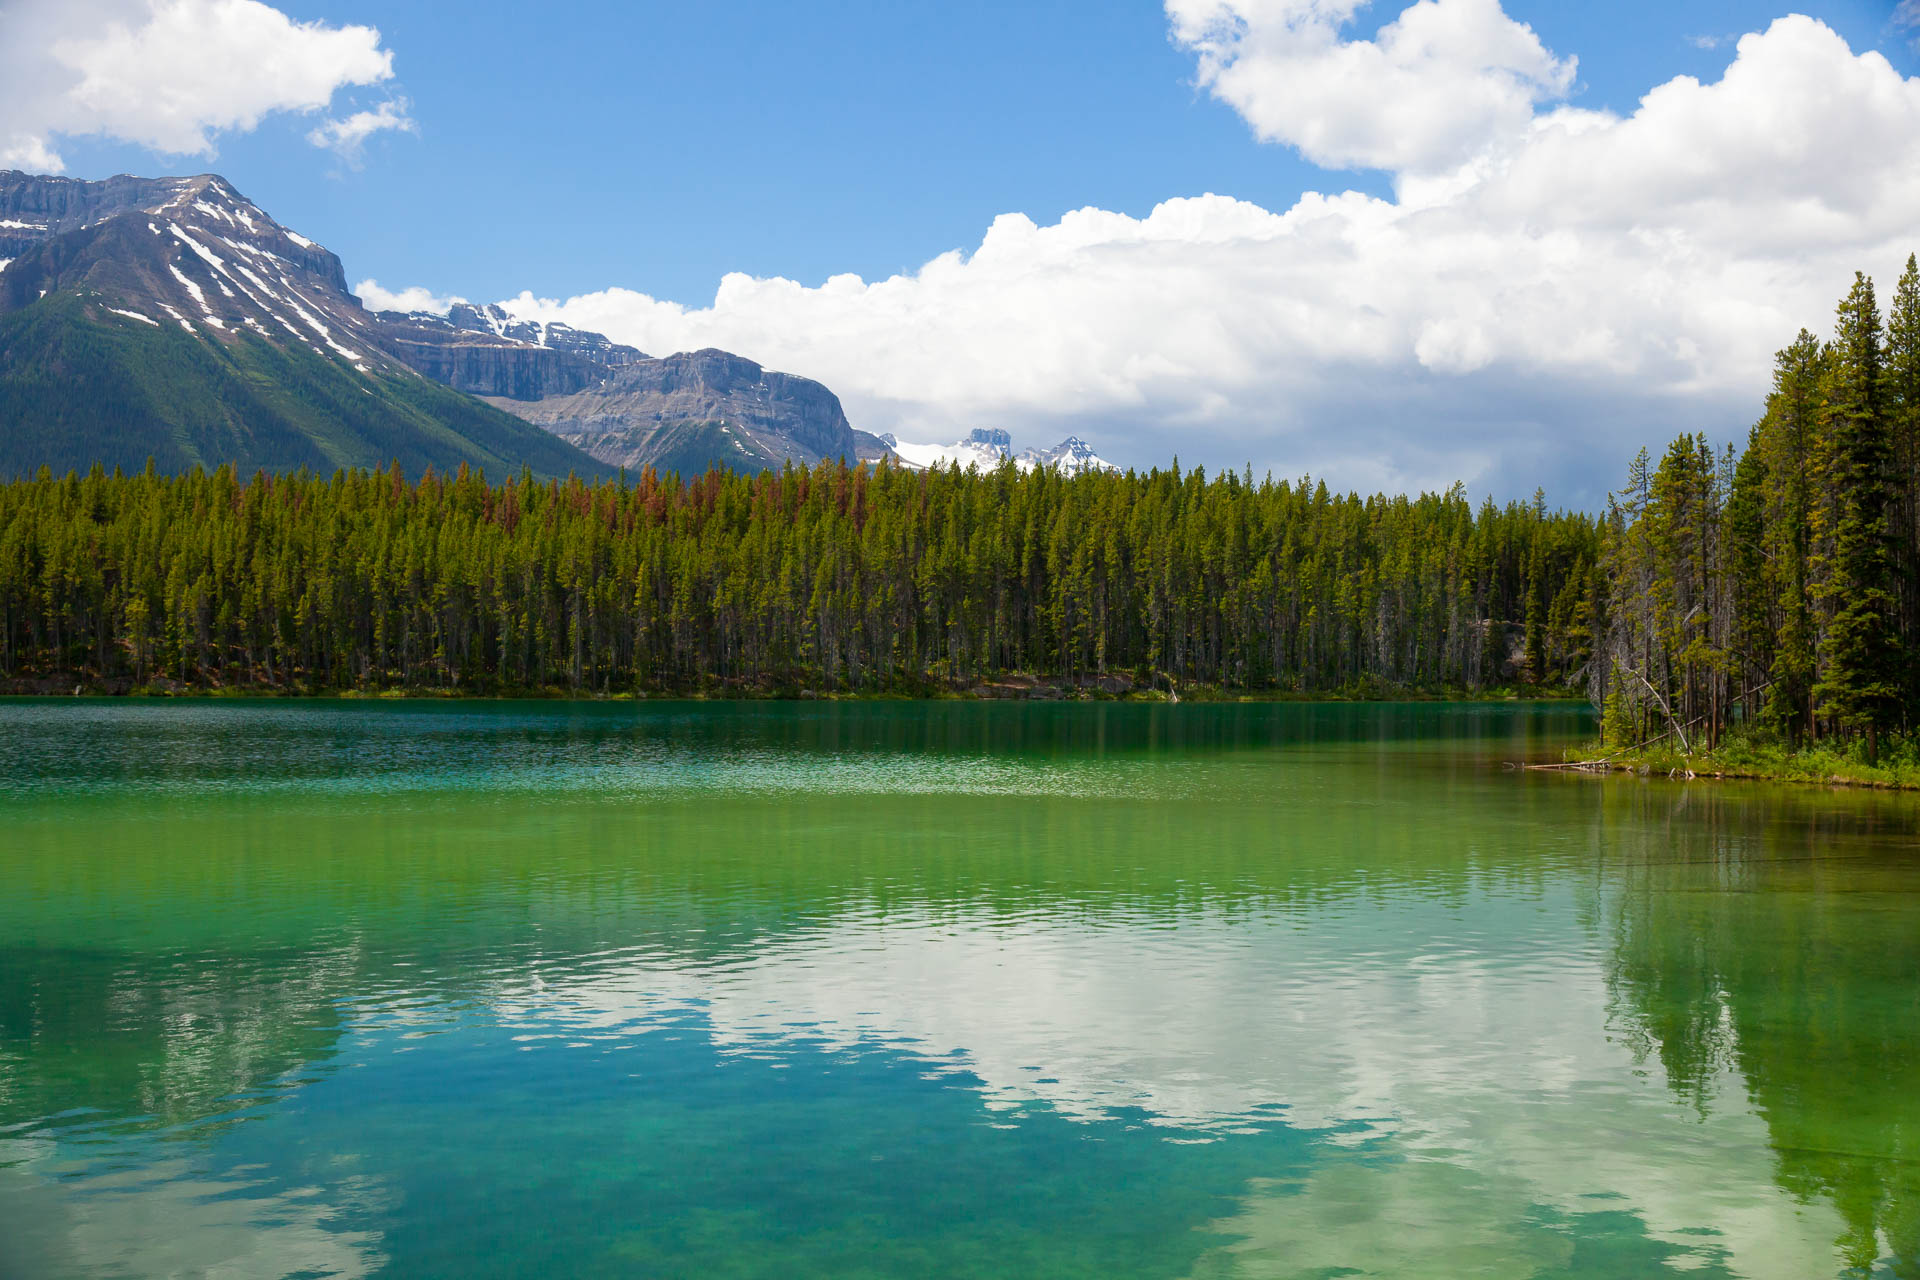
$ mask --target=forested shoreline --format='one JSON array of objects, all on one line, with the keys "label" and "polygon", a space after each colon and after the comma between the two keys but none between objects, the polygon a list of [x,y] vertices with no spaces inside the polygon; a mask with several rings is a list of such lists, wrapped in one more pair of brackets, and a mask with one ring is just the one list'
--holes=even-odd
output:
[{"label": "forested shoreline", "polygon": [[0,674],[10,679],[303,691],[857,693],[960,691],[1016,674],[1111,688],[1213,687],[1233,691],[1471,690],[1520,682],[1571,688],[1588,663],[1598,527],[1592,517],[1526,504],[1473,507],[1462,494],[1363,499],[1316,484],[1158,469],[1142,474],[872,469],[834,464],[749,476],[715,470],[688,482],[644,472],[634,483],[537,482],[524,475],[494,487],[470,472],[407,482],[400,474],[115,476],[44,477],[0,488]]},{"label": "forested shoreline", "polygon": [[1780,354],[1767,410],[1741,451],[1682,436],[1656,465],[1644,451],[1603,516],[1467,500],[1463,488],[1415,497],[1339,495],[1323,484],[1174,468],[1127,474],[844,466],[590,482],[385,473],[50,475],[0,486],[0,675],[7,687],[338,692],[786,695],[969,692],[1022,676],[1066,689],[1368,696],[1515,689],[1586,694],[1604,709],[1608,751],[1714,751],[1732,734],[1767,734],[1788,748],[1857,740],[1872,759],[1888,736],[1911,732],[1920,676],[1920,275],[1911,259],[1886,322],[1864,275],[1842,303],[1831,342],[1805,332]]}]

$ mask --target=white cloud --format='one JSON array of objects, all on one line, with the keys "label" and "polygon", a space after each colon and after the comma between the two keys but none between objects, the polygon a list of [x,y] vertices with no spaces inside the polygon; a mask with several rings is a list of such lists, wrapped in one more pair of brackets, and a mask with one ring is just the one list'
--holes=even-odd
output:
[{"label": "white cloud", "polygon": [[308,133],[307,140],[313,145],[335,151],[343,159],[355,165],[359,162],[366,140],[374,134],[384,131],[417,132],[417,126],[408,114],[409,105],[403,98],[382,102],[375,111],[358,111],[342,119],[329,119]]},{"label": "white cloud", "polygon": [[[1520,495],[1543,479],[1556,499],[1597,501],[1634,450],[1684,429],[1733,433],[1758,410],[1773,353],[1803,325],[1820,327],[1857,268],[1891,274],[1920,243],[1920,80],[1905,80],[1877,52],[1856,55],[1824,24],[1793,16],[1742,39],[1724,78],[1710,85],[1683,76],[1653,90],[1630,117],[1559,107],[1482,133],[1479,152],[1451,171],[1396,170],[1397,198],[1309,193],[1284,213],[1216,195],[1166,201],[1144,218],[1085,208],[1044,227],[1017,213],[998,218],[972,253],[947,252],[912,273],[872,282],[841,275],[818,286],[729,274],[708,306],[688,307],[619,288],[559,301],[524,294],[507,305],[521,314],[596,329],[655,353],[717,345],[822,380],[841,395],[856,426],[918,440],[954,440],[972,426],[1007,426],[1024,445],[1080,434],[1125,465],[1182,460],[1321,474],[1352,487],[1443,486],[1457,479]],[[1423,145],[1408,152],[1423,167],[1438,152]]]},{"label": "white cloud", "polygon": [[390,311],[412,312],[420,311],[446,315],[454,304],[467,301],[463,298],[437,296],[426,288],[415,286],[393,291],[383,288],[374,278],[367,278],[354,286],[354,293],[361,299],[365,309],[371,312]]},{"label": "white cloud", "polygon": [[1704,51],[1712,51],[1727,43],[1727,38],[1715,35],[1694,35],[1685,38],[1685,42],[1695,48]]},{"label": "white cloud", "polygon": [[375,84],[392,78],[392,57],[373,28],[297,21],[258,0],[19,0],[0,9],[0,163],[47,171],[61,170],[58,137],[104,136],[173,155],[211,155],[218,132],[253,129],[267,115],[280,111],[309,112],[326,108],[340,89]]},{"label": "white cloud", "polygon": [[1342,40],[1339,35],[1365,0],[1166,0],[1175,40],[1199,57],[1199,83],[1240,113],[1263,140],[1290,144],[1320,166],[1422,173],[1450,169],[1476,155],[1492,141],[1524,133],[1538,104],[1562,99],[1574,83],[1576,59],[1555,59],[1530,28],[1509,18],[1497,0],[1419,0],[1370,40]]}]

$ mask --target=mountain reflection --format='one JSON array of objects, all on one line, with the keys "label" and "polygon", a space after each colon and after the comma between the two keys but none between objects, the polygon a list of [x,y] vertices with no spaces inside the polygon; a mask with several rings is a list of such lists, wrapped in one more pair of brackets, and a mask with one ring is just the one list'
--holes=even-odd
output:
[{"label": "mountain reflection", "polygon": [[[551,1222],[555,1247],[608,1248],[627,1270],[757,1270],[755,1248],[809,1273],[963,1267],[955,1259],[1023,1259],[1028,1272],[1175,1275],[1638,1275],[1670,1268],[1738,1277],[1914,1273],[1919,940],[1913,807],[1907,800],[1516,774],[1499,768],[1567,731],[1553,716],[1259,707],[1167,722],[1095,708],[892,710],[633,715],[294,713],[195,747],[171,720],[158,729],[197,795],[123,748],[120,768],[28,789],[3,801],[14,850],[0,866],[0,1221],[51,1258],[107,1257],[138,1215],[168,1203],[212,1257],[247,1257],[246,1225],[297,1232],[316,1270],[475,1275],[532,1264],[500,1226],[517,1212]],[[368,760],[361,789],[302,788],[299,776]],[[521,786],[530,771],[577,782],[552,794]],[[979,741],[981,711],[1007,715],[1010,731]],[[632,782],[637,757],[671,775]],[[405,725],[458,744],[422,748]]]}]

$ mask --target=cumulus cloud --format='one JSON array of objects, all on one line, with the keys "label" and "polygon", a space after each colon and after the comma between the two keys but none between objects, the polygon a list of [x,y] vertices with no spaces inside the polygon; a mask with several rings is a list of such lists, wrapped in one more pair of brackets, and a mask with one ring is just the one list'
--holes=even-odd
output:
[{"label": "cumulus cloud", "polygon": [[1508,17],[1498,0],[1419,0],[1370,40],[1342,40],[1340,34],[1366,0],[1166,0],[1175,41],[1198,55],[1199,83],[1243,116],[1262,140],[1290,144],[1322,167],[1421,172],[1449,169],[1475,156],[1491,142],[1524,133],[1538,104],[1562,99],[1572,87],[1578,62],[1554,58],[1530,28]]},{"label": "cumulus cloud", "polygon": [[[922,441],[952,439],[971,426],[1005,426],[1030,443],[1081,433],[1120,462],[1204,461],[1395,489],[1467,482],[1519,496],[1543,479],[1556,498],[1597,502],[1635,449],[1684,429],[1731,435],[1759,409],[1773,351],[1829,314],[1857,268],[1890,275],[1920,243],[1920,88],[1873,51],[1857,55],[1823,23],[1792,16],[1743,39],[1719,82],[1680,78],[1654,88],[1630,116],[1551,106],[1512,123],[1501,106],[1405,151],[1394,197],[1309,193],[1282,213],[1218,195],[1167,200],[1144,218],[1085,208],[1044,227],[1019,214],[1002,215],[971,252],[953,251],[889,280],[835,277],[818,286],[729,274],[708,306],[691,307],[618,288],[558,301],[525,294],[506,305],[522,315],[598,330],[652,352],[719,346],[822,380],[842,395],[856,426]],[[1470,12],[1479,29],[1498,30],[1498,9],[1422,1],[1397,24]],[[1561,62],[1520,58],[1532,39],[1506,31],[1502,63],[1534,66],[1533,86],[1559,82]],[[1277,14],[1339,12],[1334,5],[1277,4]],[[1395,146],[1384,135],[1341,153]],[[1177,31],[1190,0],[1169,0]],[[1467,157],[1450,170],[1432,168],[1440,155]],[[1248,89],[1254,116],[1270,98]]]},{"label": "cumulus cloud", "polygon": [[51,172],[62,169],[58,138],[101,135],[173,155],[211,155],[218,132],[251,129],[272,112],[319,112],[343,89],[390,80],[393,57],[371,27],[298,22],[259,0],[18,0],[0,7],[0,164]]},{"label": "cumulus cloud", "polygon": [[408,114],[409,106],[405,99],[394,99],[381,103],[374,111],[360,111],[339,119],[329,119],[308,133],[307,138],[312,145],[332,150],[344,160],[357,165],[361,158],[366,140],[374,134],[384,131],[417,132],[417,126]]},{"label": "cumulus cloud", "polygon": [[383,288],[374,278],[367,278],[354,286],[354,293],[360,298],[365,309],[372,312],[389,311],[414,312],[418,311],[446,315],[454,304],[467,301],[462,298],[437,296],[425,287],[413,286],[394,291]]}]

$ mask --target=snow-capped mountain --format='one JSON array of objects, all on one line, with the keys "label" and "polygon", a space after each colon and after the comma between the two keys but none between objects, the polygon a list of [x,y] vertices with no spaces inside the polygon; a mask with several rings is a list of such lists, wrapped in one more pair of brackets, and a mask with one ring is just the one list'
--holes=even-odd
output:
[{"label": "snow-capped mountain", "polygon": [[985,471],[994,468],[1011,455],[1010,435],[1005,430],[974,429],[966,439],[951,445],[922,444],[900,441],[890,433],[879,438],[906,464],[918,470],[957,464],[963,469],[973,468]]},{"label": "snow-capped mountain", "polygon": [[1025,469],[1030,466],[1054,468],[1064,475],[1071,476],[1093,471],[1118,472],[1120,468],[1097,455],[1087,443],[1078,437],[1071,436],[1049,449],[1028,448],[1015,460]]},{"label": "snow-capped mountain", "polygon": [[150,454],[164,470],[234,461],[250,468],[382,466],[396,457],[410,470],[472,463],[497,475],[529,464],[544,474],[599,474],[648,466],[690,474],[714,465],[749,470],[838,459],[872,461],[887,453],[876,437],[852,429],[830,389],[717,350],[654,358],[595,333],[518,317],[502,306],[457,304],[447,314],[368,311],[350,291],[338,257],[278,223],[217,175],[152,179],[124,176],[98,182],[0,171],[0,475],[102,462],[138,469]]},{"label": "snow-capped mountain", "polygon": [[974,429],[966,439],[950,445],[922,444],[901,441],[891,434],[879,438],[903,461],[917,470],[958,464],[963,469],[989,470],[1010,459],[1022,472],[1038,467],[1052,468],[1067,476],[1093,471],[1117,472],[1119,468],[1096,455],[1089,445],[1077,437],[1071,437],[1050,448],[1028,448],[1014,455],[1010,433],[999,429]]},{"label": "snow-capped mountain", "polygon": [[122,176],[100,182],[0,173],[0,256],[12,260],[0,276],[0,312],[18,311],[52,292],[70,290],[100,301],[99,314],[115,323],[171,327],[224,343],[247,331],[278,345],[293,344],[326,358],[341,358],[362,371],[396,364],[376,344],[377,321],[354,304],[338,257],[277,223],[216,175],[155,180]]},{"label": "snow-capped mountain", "polygon": [[340,260],[320,245],[278,223],[217,175],[152,179],[122,176],[99,182],[0,172],[0,343],[0,476],[103,465],[137,471],[150,459],[164,471],[234,462],[244,471],[385,466],[396,459],[410,473],[476,465],[498,476],[528,465],[545,476],[610,474],[612,470],[525,421],[420,377],[388,339],[386,327],[349,292]]}]

